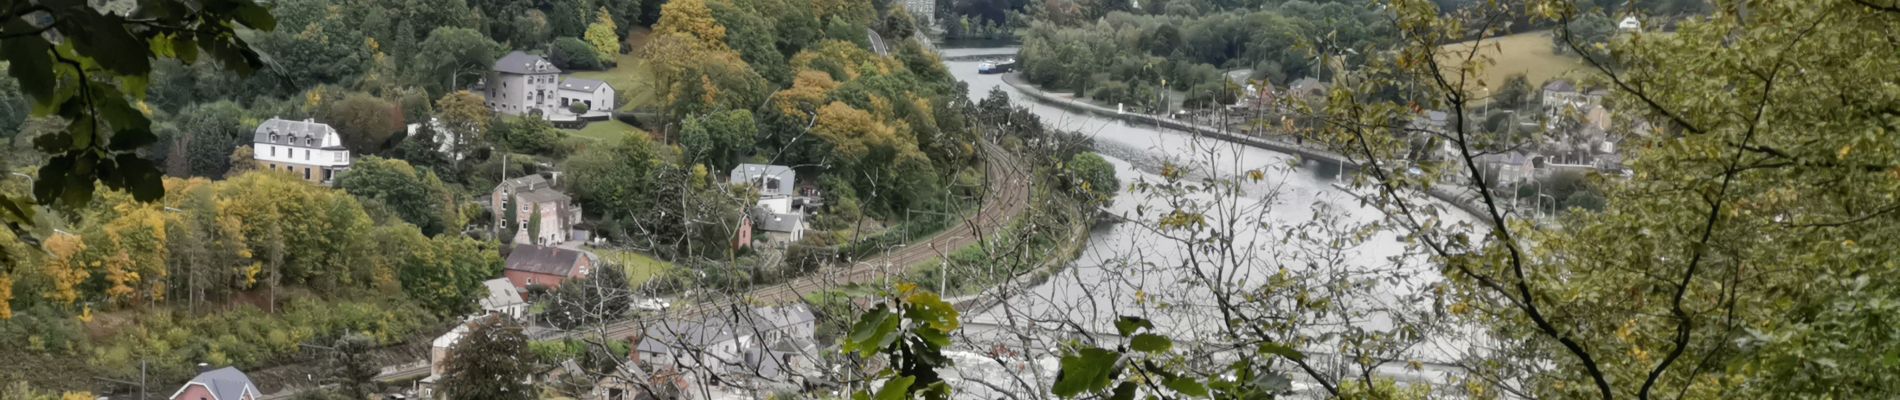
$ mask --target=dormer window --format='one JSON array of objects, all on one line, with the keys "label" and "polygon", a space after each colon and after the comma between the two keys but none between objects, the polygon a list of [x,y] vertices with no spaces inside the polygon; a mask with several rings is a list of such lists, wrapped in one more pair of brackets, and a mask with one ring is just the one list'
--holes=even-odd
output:
[{"label": "dormer window", "polygon": [[304,143],[308,146],[313,146],[315,145],[314,138],[306,138]]},{"label": "dormer window", "polygon": [[271,142],[275,143],[281,141],[281,139],[280,135],[273,133],[270,137]]}]

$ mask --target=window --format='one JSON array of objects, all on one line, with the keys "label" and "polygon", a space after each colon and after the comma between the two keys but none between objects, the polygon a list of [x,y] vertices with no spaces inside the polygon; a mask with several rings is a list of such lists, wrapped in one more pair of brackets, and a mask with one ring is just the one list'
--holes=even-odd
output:
[{"label": "window", "polygon": [[306,149],[304,153],[306,161],[310,159],[310,150]]},{"label": "window", "polygon": [[303,172],[304,179],[309,180],[311,177],[311,168],[307,167],[305,167]]},{"label": "window", "polygon": [[275,157],[277,156],[277,152],[275,146],[266,146],[269,148],[271,157]]}]

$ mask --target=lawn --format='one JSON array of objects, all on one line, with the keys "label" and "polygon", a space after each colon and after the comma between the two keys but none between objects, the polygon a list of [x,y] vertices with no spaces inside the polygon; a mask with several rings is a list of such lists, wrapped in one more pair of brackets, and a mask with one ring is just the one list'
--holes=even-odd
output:
[{"label": "lawn", "polygon": [[675,267],[670,263],[639,253],[613,249],[593,248],[589,251],[592,251],[608,263],[624,266],[631,287],[638,287]]},{"label": "lawn", "polygon": [[653,104],[657,101],[654,92],[651,73],[643,59],[637,56],[644,44],[647,33],[642,29],[629,35],[628,41],[633,47],[632,51],[617,56],[615,68],[599,71],[572,71],[571,75],[578,78],[598,80],[608,83],[617,93],[626,93],[631,94],[627,103],[620,106],[619,110],[624,111]]},{"label": "lawn", "polygon": [[620,139],[634,134],[645,135],[645,131],[616,119],[608,119],[610,120],[592,122],[580,130],[563,130],[571,135],[587,138],[606,143],[613,143]]},{"label": "lawn", "polygon": [[[1485,82],[1485,87],[1497,89],[1511,74],[1524,73],[1533,87],[1541,87],[1542,83],[1551,78],[1576,75],[1591,68],[1578,56],[1554,54],[1550,31],[1533,31],[1487,39],[1481,44],[1480,55],[1490,57],[1495,63],[1484,68],[1479,78]],[[1455,60],[1460,60],[1471,51],[1471,42],[1466,42],[1444,46],[1440,59],[1445,66],[1456,66]]]}]

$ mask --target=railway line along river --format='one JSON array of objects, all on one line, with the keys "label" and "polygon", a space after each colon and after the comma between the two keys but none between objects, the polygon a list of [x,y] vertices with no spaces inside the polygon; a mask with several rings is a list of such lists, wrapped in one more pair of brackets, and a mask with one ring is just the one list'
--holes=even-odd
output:
[{"label": "railway line along river", "polygon": [[[1214,286],[1252,287],[1265,283],[1282,268],[1302,268],[1323,262],[1350,271],[1396,275],[1360,298],[1342,299],[1371,309],[1431,306],[1405,303],[1407,298],[1442,280],[1421,255],[1413,254],[1395,229],[1377,229],[1344,245],[1289,243],[1288,238],[1317,236],[1298,233],[1302,230],[1359,227],[1380,222],[1384,216],[1336,181],[1341,165],[1306,161],[1296,156],[1183,131],[1084,112],[1071,105],[1056,106],[1005,83],[1004,75],[978,74],[982,56],[1014,53],[1014,48],[940,48],[950,72],[968,85],[971,99],[981,99],[997,88],[1008,94],[1016,105],[1028,108],[1052,128],[1082,133],[1094,139],[1097,151],[1114,164],[1124,189],[1143,181],[1158,182],[1160,165],[1195,166],[1190,173],[1202,176],[1233,176],[1255,170],[1269,171],[1263,179],[1243,185],[1235,198],[1215,199],[1208,195],[1187,195],[1195,201],[1229,204],[1228,213],[1248,213],[1246,223],[1225,232],[1244,250],[1256,252],[1259,268],[1219,271],[1221,285],[1191,278],[1187,247],[1142,223],[1117,223],[1096,227],[1078,260],[1039,285],[996,295],[1006,297],[990,308],[966,312],[964,334],[973,352],[996,351],[978,346],[1011,347],[1024,364],[1007,373],[991,367],[960,367],[959,374],[973,380],[992,380],[1007,376],[1018,382],[1028,381],[1029,370],[1042,369],[1041,379],[1053,379],[1051,350],[1059,340],[1074,338],[1082,332],[1113,337],[1115,319],[1124,315],[1144,316],[1179,342],[1213,341],[1223,320],[1213,309]],[[1380,373],[1399,380],[1442,382],[1456,371],[1445,364],[1472,350],[1475,335],[1453,335],[1410,350],[1407,358],[1424,361],[1426,368],[1381,368]],[[1160,200],[1124,190],[1105,211],[1138,220],[1154,218]],[[1338,322],[1362,329],[1391,329],[1395,324],[1376,312],[1361,319]],[[997,389],[986,385],[960,385],[959,389],[980,392]],[[1024,342],[1024,331],[1046,333],[1045,337]],[[1471,221],[1465,213],[1452,211],[1446,219]],[[1308,355],[1326,355],[1326,348],[1309,348]],[[1238,215],[1209,215],[1216,220]]]}]

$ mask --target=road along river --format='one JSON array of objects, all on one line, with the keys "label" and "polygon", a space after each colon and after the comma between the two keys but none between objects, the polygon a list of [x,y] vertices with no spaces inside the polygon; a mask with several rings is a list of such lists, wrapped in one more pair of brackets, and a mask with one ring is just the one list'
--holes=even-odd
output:
[{"label": "road along river", "polygon": [[[1216,292],[1229,296],[1264,284],[1281,271],[1333,271],[1338,278],[1378,278],[1376,285],[1344,301],[1363,309],[1426,310],[1434,304],[1419,304],[1415,296],[1443,278],[1391,229],[1370,229],[1366,225],[1380,222],[1384,215],[1338,183],[1341,165],[1301,161],[1299,157],[1148,124],[1140,125],[1039,102],[1004,81],[1001,75],[978,75],[979,55],[1011,54],[1015,48],[942,48],[950,72],[969,85],[971,99],[980,99],[1000,88],[1019,106],[1029,107],[1049,127],[1091,135],[1098,151],[1114,165],[1124,190],[1105,211],[1137,221],[1097,226],[1078,260],[1040,285],[1014,292],[990,294],[1007,297],[996,306],[966,312],[964,335],[972,353],[1018,353],[1019,364],[984,362],[962,367],[957,375],[969,377],[958,387],[980,397],[1007,382],[1025,383],[1053,379],[1053,360],[1048,353],[1059,340],[1082,335],[1112,338],[1118,315],[1147,317],[1179,343],[1217,343],[1222,319],[1215,306]],[[1172,206],[1163,200],[1125,190],[1141,182],[1158,183],[1163,164],[1185,167],[1190,178],[1241,176],[1252,170],[1265,171],[1263,179],[1242,185],[1238,193],[1221,199],[1209,194],[1188,194],[1179,199],[1222,206],[1208,212],[1210,223],[1232,219],[1236,224],[1218,228],[1234,240],[1238,254],[1191,254],[1178,238],[1151,229],[1152,221]],[[1379,373],[1403,381],[1443,382],[1455,371],[1446,364],[1473,351],[1476,335],[1464,334],[1432,339],[1405,352],[1405,358],[1426,364],[1421,370],[1405,369],[1403,360]],[[1385,313],[1376,312],[1354,318],[1339,318],[1330,329],[1390,330],[1395,325]],[[1321,360],[1329,354],[1328,345],[1301,349]],[[1471,221],[1469,216],[1453,210],[1447,221]],[[1219,256],[1230,262],[1202,263],[1193,261]]]}]

